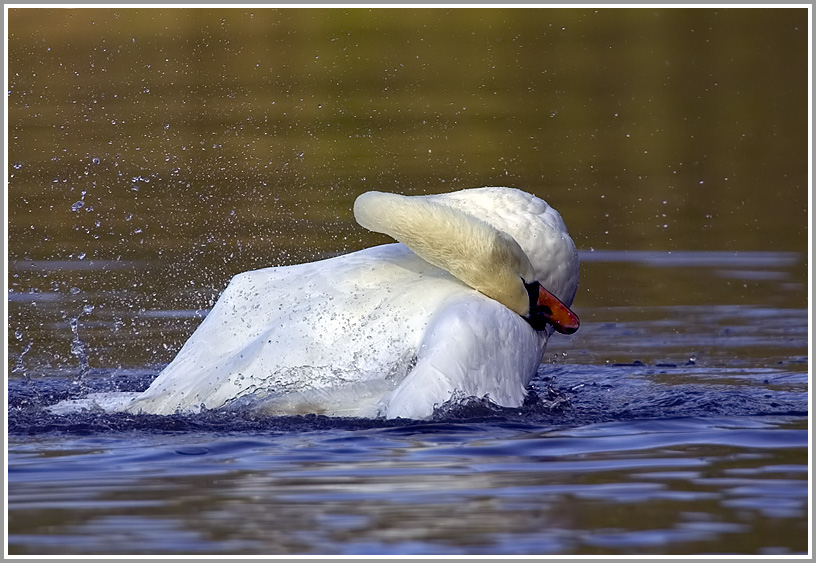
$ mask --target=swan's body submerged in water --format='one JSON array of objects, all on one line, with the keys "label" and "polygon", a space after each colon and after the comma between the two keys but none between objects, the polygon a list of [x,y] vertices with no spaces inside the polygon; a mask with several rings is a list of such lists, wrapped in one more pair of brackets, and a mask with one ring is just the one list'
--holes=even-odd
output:
[{"label": "swan's body submerged in water", "polygon": [[341,416],[428,418],[436,407],[456,397],[486,398],[500,406],[520,407],[553,330],[570,333],[578,328],[578,319],[569,309],[578,286],[578,255],[559,214],[537,197],[512,188],[480,188],[439,195],[408,197],[369,191],[355,201],[355,217],[364,227],[393,236],[402,243],[384,245],[317,262],[251,271],[235,276],[206,318],[171,362],[144,393],[95,401],[110,408],[135,413],[169,414],[248,406],[270,414],[316,413]]}]

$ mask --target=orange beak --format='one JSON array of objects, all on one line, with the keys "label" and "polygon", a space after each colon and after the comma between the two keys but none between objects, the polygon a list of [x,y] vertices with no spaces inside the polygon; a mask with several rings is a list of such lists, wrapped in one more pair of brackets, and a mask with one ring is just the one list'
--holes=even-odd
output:
[{"label": "orange beak", "polygon": [[571,334],[577,331],[580,325],[579,317],[567,306],[554,295],[538,283],[534,283],[537,288],[537,296],[534,287],[529,288],[531,300],[530,323],[535,330],[544,330],[546,324],[552,325],[557,332],[564,334]]}]

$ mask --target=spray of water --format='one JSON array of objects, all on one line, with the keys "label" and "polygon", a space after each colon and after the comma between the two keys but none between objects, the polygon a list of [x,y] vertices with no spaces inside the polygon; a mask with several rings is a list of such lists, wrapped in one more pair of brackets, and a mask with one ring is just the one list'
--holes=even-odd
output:
[{"label": "spray of water", "polygon": [[73,337],[70,348],[71,353],[76,357],[79,363],[79,370],[78,374],[74,379],[73,384],[79,387],[81,391],[84,391],[87,384],[86,380],[90,370],[85,344],[80,337],[79,332],[79,320],[83,314],[90,314],[93,310],[93,306],[86,304],[80,314],[69,319],[69,323],[73,334]]}]

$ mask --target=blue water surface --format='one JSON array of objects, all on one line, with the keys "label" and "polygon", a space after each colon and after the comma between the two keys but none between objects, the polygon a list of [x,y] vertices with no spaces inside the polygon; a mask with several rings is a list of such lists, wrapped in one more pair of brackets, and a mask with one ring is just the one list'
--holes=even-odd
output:
[{"label": "blue water surface", "polygon": [[[521,409],[498,408],[487,401],[465,400],[441,406],[431,421],[328,418],[316,415],[271,417],[241,410],[167,416],[82,412],[52,415],[45,407],[89,392],[138,391],[147,387],[162,367],[37,367],[23,354],[9,381],[8,511],[10,554],[381,554],[795,554],[808,552],[809,516],[808,317],[806,309],[751,302],[740,304],[597,305],[580,308],[583,324],[576,336],[554,338]],[[697,259],[717,277],[761,261],[711,260],[690,255],[678,257],[685,266]],[[178,323],[191,318],[188,308],[150,316],[156,323]],[[81,318],[73,342],[79,360],[84,326]],[[596,259],[625,263],[619,254]],[[785,267],[777,261],[755,270]]]}]

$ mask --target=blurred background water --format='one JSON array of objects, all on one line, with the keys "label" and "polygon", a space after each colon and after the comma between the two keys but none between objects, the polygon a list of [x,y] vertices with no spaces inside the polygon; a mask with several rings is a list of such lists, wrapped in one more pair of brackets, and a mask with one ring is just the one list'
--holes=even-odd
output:
[{"label": "blurred background water", "polygon": [[[797,553],[808,551],[808,335],[808,37],[807,9],[219,9],[91,8],[8,10],[8,251],[9,551],[13,553]],[[574,307],[584,324],[576,336],[555,338],[534,383],[538,399],[513,412],[482,405],[455,406],[429,423],[237,416],[135,417],[89,413],[57,418],[42,407],[93,390],[141,390],[176,353],[234,274],[250,269],[324,258],[389,241],[355,226],[350,209],[355,196],[372,189],[420,195],[486,185],[511,185],[539,195],[560,210],[581,253],[583,275]]]}]

